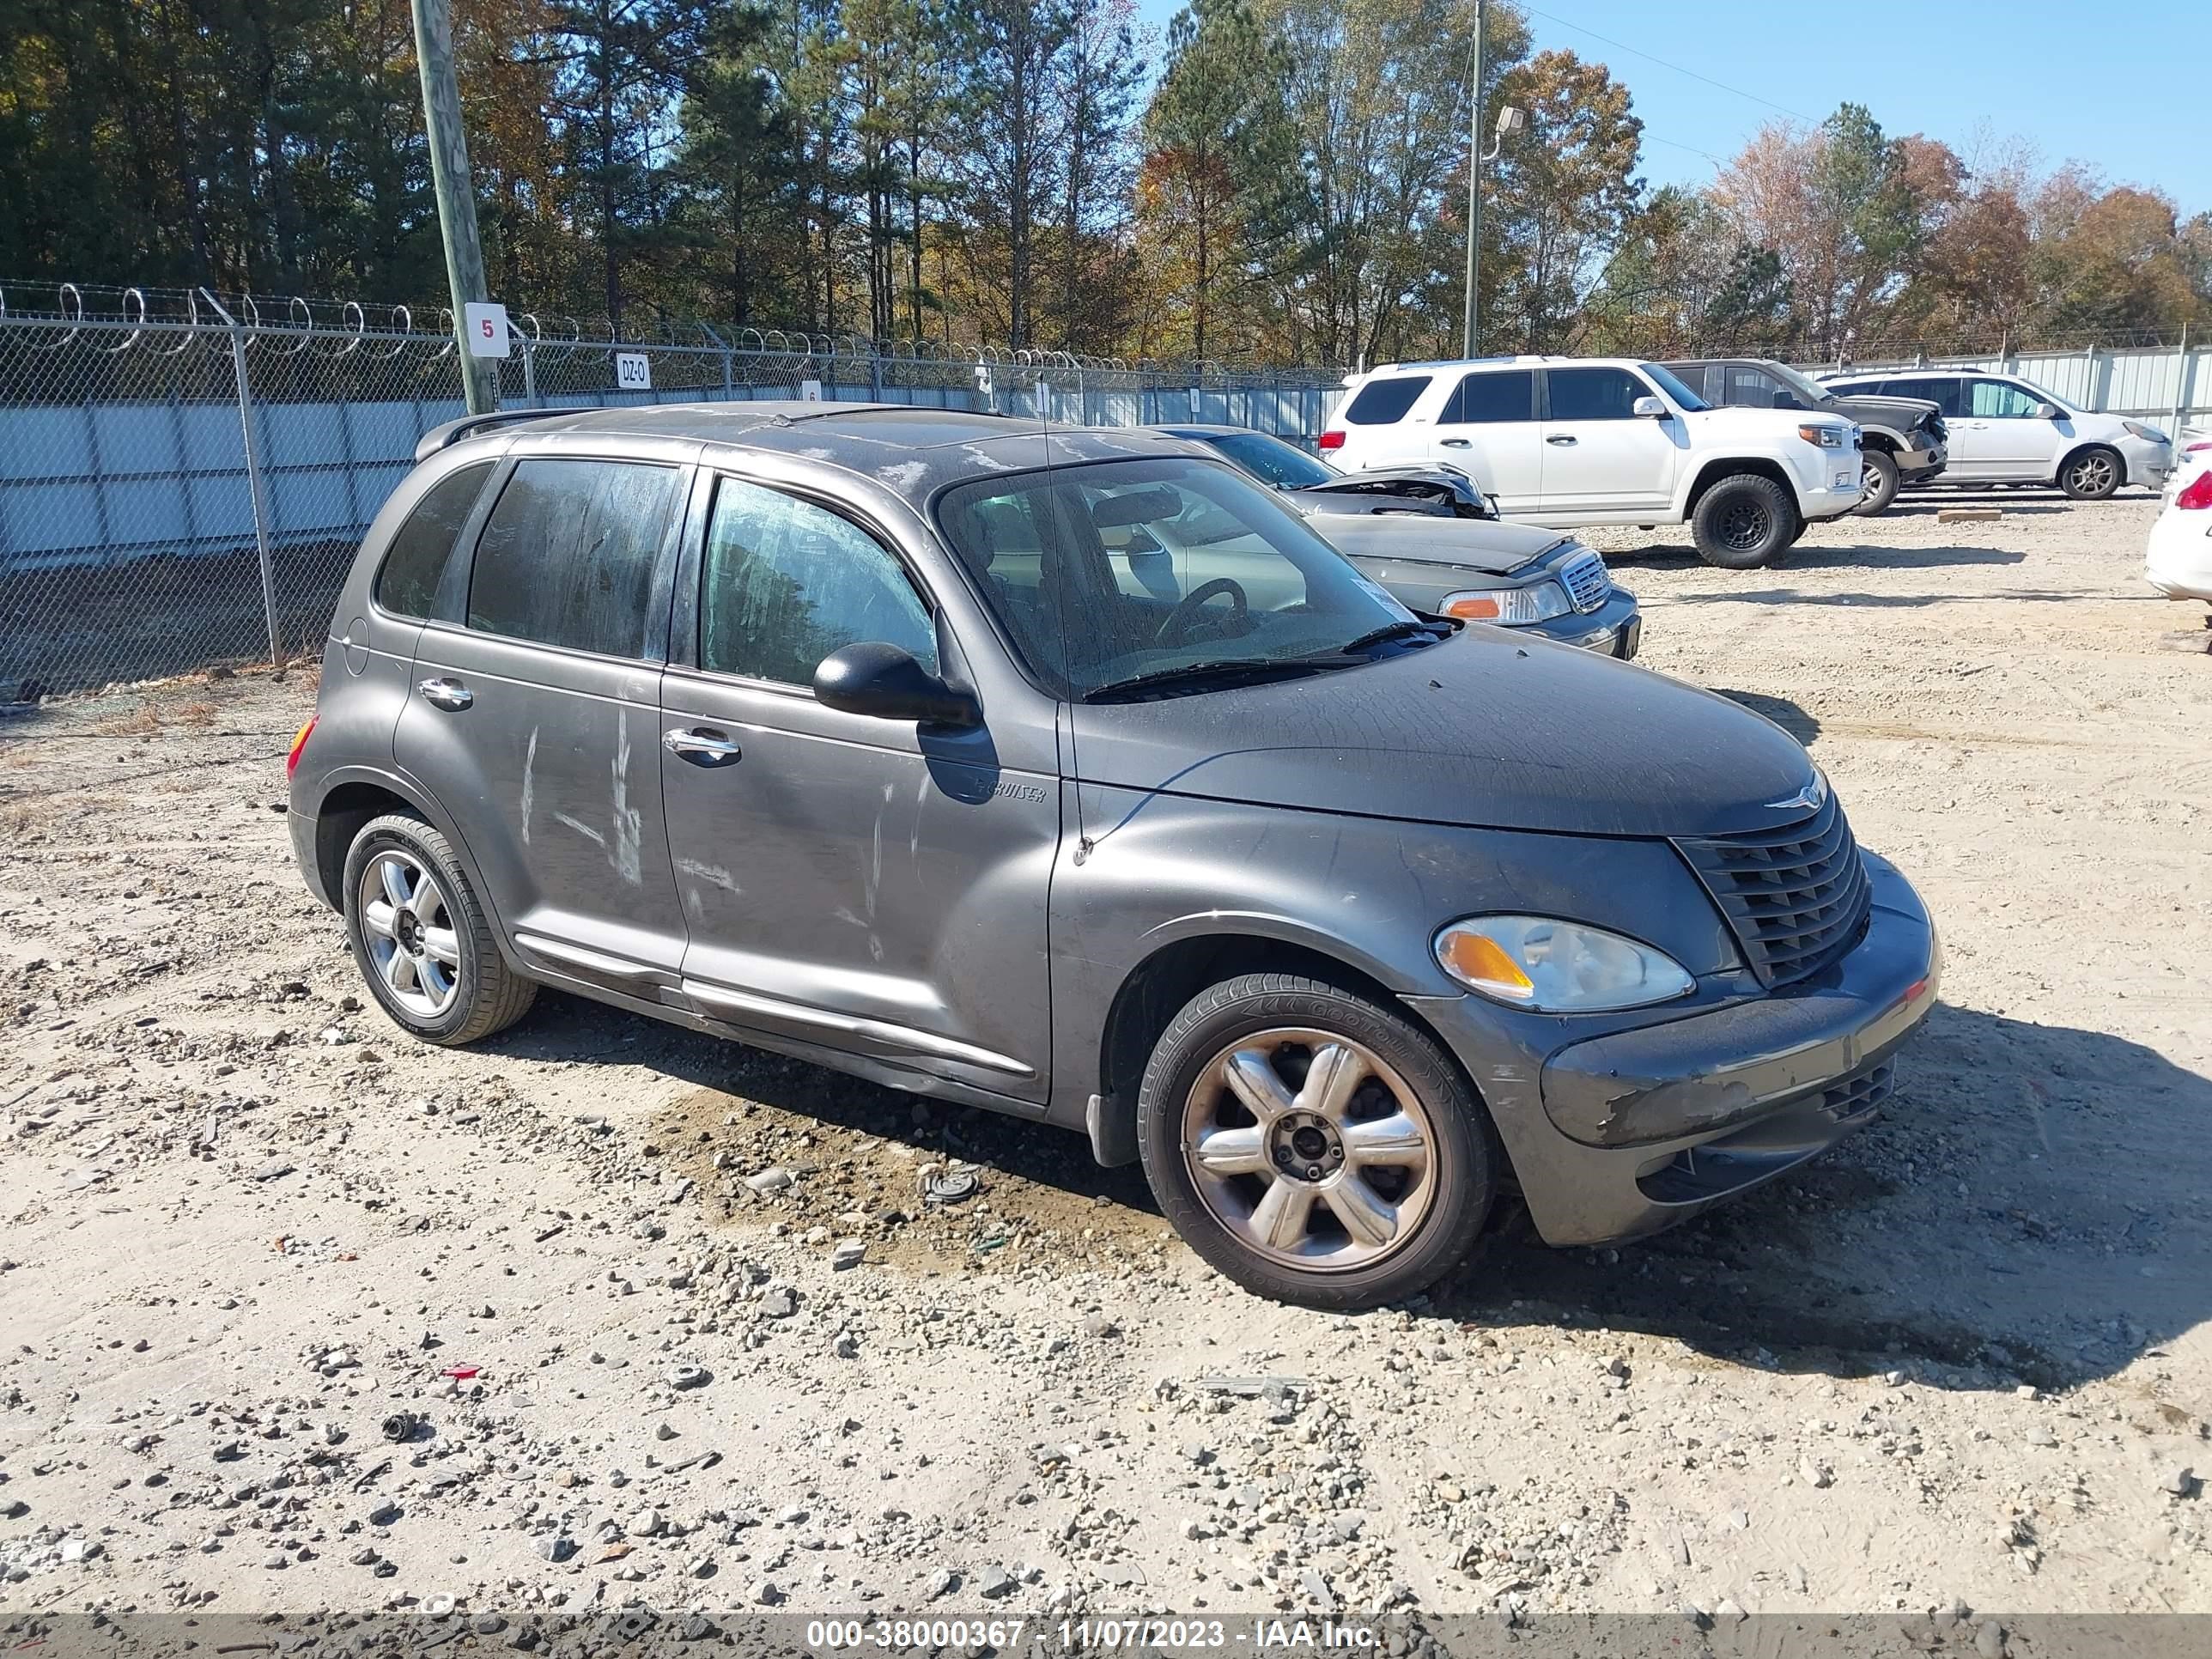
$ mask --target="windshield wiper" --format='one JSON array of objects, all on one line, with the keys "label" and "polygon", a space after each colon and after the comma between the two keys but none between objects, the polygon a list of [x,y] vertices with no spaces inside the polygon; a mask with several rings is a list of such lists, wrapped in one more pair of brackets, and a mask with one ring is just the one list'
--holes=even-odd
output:
[{"label": "windshield wiper", "polygon": [[1429,634],[1437,625],[1414,619],[1407,619],[1388,623],[1362,635],[1339,648],[1339,654],[1350,654],[1371,646],[1417,633]]},{"label": "windshield wiper", "polygon": [[1137,691],[1201,690],[1257,678],[1291,678],[1322,672],[1323,665],[1310,660],[1263,660],[1246,659],[1212,660],[1155,671],[1109,682],[1085,693],[1082,699],[1085,703],[1106,701]]}]

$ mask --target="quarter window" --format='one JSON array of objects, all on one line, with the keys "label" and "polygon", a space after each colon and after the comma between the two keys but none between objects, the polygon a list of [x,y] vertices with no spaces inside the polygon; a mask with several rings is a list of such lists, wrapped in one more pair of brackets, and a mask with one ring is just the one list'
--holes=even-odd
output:
[{"label": "quarter window", "polygon": [[793,685],[809,685],[821,660],[849,644],[881,641],[899,647],[934,673],[938,660],[933,619],[896,557],[854,523],[818,507],[764,487],[725,478],[717,488],[702,569],[699,660],[707,670]]},{"label": "quarter window", "polygon": [[1650,392],[1639,379],[1621,369],[1606,367],[1554,368],[1548,372],[1550,419],[1559,422],[1632,419],[1634,400]]},{"label": "quarter window", "polygon": [[390,613],[416,619],[428,618],[459,536],[494,465],[485,462],[464,467],[437,483],[422,499],[395,534],[376,580],[374,594],[377,604]]},{"label": "quarter window", "polygon": [[1370,380],[1354,397],[1344,413],[1346,422],[1363,425],[1395,423],[1404,416],[1431,384],[1431,376],[1415,375]]},{"label": "quarter window", "polygon": [[479,539],[471,579],[467,619],[471,629],[572,649],[633,658],[645,656],[650,597],[662,541],[683,475],[676,468],[595,460],[528,459],[519,464],[495,505]]},{"label": "quarter window", "polygon": [[1456,386],[1440,420],[1445,423],[1495,423],[1534,420],[1534,374],[1532,370],[1480,371],[1465,375]]}]

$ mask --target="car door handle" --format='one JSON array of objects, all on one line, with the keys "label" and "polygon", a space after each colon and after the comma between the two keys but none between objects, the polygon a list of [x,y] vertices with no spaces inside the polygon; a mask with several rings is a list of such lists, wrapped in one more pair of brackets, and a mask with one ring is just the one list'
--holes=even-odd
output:
[{"label": "car door handle", "polygon": [[697,766],[712,767],[732,764],[742,758],[742,746],[726,733],[714,729],[702,728],[672,728],[664,732],[663,744],[672,753]]},{"label": "car door handle", "polygon": [[1546,441],[1553,446],[1566,447],[1577,445],[1577,440],[1573,434],[1552,434],[1547,436]]},{"label": "car door handle", "polygon": [[473,702],[473,692],[459,681],[445,676],[426,679],[419,683],[417,689],[419,695],[434,706],[447,712],[458,712],[470,708]]},{"label": "car door handle", "polygon": [[1440,447],[1463,449],[1471,448],[1471,441],[1462,438],[1445,438],[1439,441]]}]

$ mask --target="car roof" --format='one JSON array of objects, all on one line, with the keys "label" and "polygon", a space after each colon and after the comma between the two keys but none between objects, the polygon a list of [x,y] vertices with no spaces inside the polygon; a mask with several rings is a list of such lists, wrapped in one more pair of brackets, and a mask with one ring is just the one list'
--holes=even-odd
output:
[{"label": "car roof", "polygon": [[945,486],[979,477],[1096,460],[1183,455],[1220,464],[1211,453],[1155,428],[1075,427],[1019,417],[901,404],[760,400],[744,402],[634,405],[565,410],[506,422],[477,434],[456,433],[451,443],[538,448],[538,441],[570,438],[654,444],[683,440],[730,452],[781,454],[832,466],[872,480],[917,507]]},{"label": "car roof", "polygon": [[1172,423],[1156,423],[1143,429],[1172,437],[1203,441],[1222,437],[1242,436],[1277,436],[1255,428],[1218,423],[1176,422]]}]

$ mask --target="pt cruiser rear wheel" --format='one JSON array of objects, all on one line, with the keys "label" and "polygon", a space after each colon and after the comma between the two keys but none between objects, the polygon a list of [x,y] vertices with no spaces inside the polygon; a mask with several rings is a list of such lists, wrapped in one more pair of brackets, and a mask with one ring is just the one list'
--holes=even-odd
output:
[{"label": "pt cruiser rear wheel", "polygon": [[465,1044],[507,1028],[522,1017],[534,1000],[537,985],[508,968],[498,951],[489,918],[442,834],[417,818],[395,814],[374,819],[362,829],[349,849],[343,880],[343,920],[354,957],[367,985],[386,1012],[415,1037],[442,1047]]},{"label": "pt cruiser rear wheel", "polygon": [[1249,975],[1210,988],[1186,1006],[1159,1038],[1139,1090],[1139,1146],[1150,1186],[1177,1231],[1210,1265],[1251,1291],[1274,1298],[1329,1310],[1362,1308],[1415,1296],[1461,1265],[1474,1249],[1496,1189],[1500,1159],[1485,1114],[1461,1075],[1432,1041],[1397,1014],[1333,986],[1297,976]]}]

